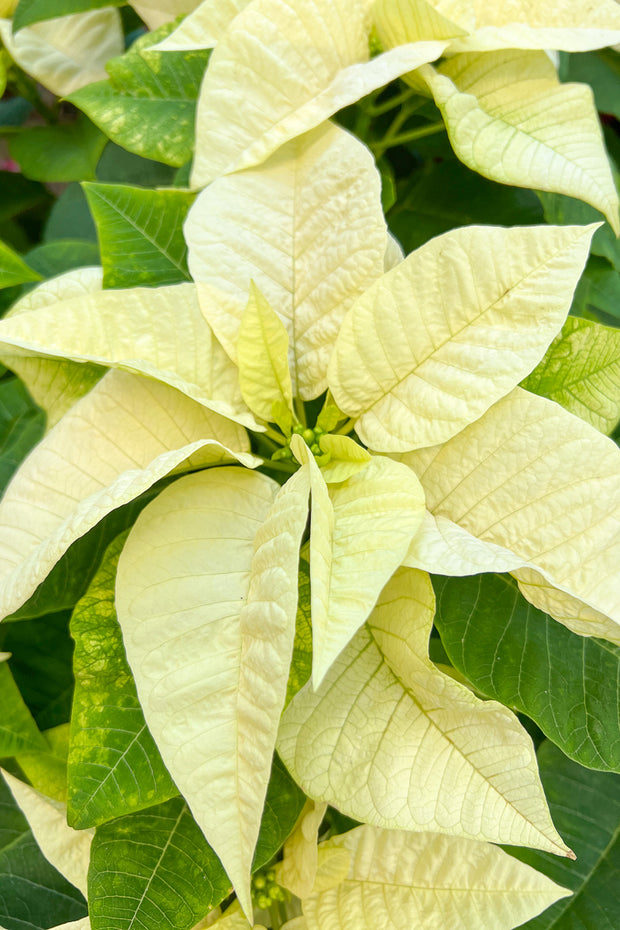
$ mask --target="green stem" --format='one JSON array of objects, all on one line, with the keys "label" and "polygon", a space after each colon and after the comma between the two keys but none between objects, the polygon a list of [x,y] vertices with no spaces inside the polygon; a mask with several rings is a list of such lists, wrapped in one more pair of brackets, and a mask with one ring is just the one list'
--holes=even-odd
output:
[{"label": "green stem", "polygon": [[366,110],[372,118],[380,116],[401,105],[412,97],[416,95],[416,91],[412,88],[408,88],[400,93],[391,97],[385,103],[377,105],[370,105]]},{"label": "green stem", "polygon": [[266,425],[264,431],[265,435],[271,439],[279,446],[285,446],[287,443],[286,437],[268,425]]},{"label": "green stem", "polygon": [[295,397],[294,402],[294,406],[295,412],[301,424],[305,427],[307,427],[307,421],[305,409],[303,401],[299,397]]},{"label": "green stem", "polygon": [[445,130],[445,125],[443,121],[439,121],[402,133],[395,133],[389,132],[382,141],[376,144],[373,149],[376,158],[379,159],[387,149],[438,133]]},{"label": "green stem", "polygon": [[269,909],[270,920],[271,926],[271,930],[280,930],[283,924],[282,923],[280,908],[278,906],[278,902],[274,902]]},{"label": "green stem", "polygon": [[274,461],[270,459],[264,459],[262,463],[264,467],[277,471],[285,472],[290,475],[294,473],[297,469],[297,465],[292,462],[284,461],[280,460]]},{"label": "green stem", "polygon": [[347,435],[352,432],[355,426],[355,420],[351,418],[347,421],[344,425],[334,432],[335,435]]}]

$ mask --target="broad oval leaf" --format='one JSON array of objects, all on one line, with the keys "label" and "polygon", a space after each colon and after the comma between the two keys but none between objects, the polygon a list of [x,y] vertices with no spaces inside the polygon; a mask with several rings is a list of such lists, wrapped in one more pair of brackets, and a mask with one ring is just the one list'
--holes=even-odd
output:
[{"label": "broad oval leaf", "polygon": [[467,54],[455,56],[436,71],[427,65],[422,72],[441,111],[455,153],[468,166],[488,178],[508,184],[562,193],[585,200],[605,214],[615,232],[620,232],[617,192],[607,156],[591,88],[582,84],[560,84],[554,66],[544,52],[520,52],[515,50],[488,54]]},{"label": "broad oval leaf", "polygon": [[365,629],[361,630],[333,666],[316,692],[307,685],[293,700],[283,716],[277,749],[292,774],[310,797],[333,804],[340,812],[373,825],[412,831],[427,830],[475,839],[528,845],[571,856],[552,824],[538,776],[532,741],[513,714],[499,703],[479,701],[470,690],[435,668],[428,656],[428,642],[434,611],[434,597],[428,574],[400,568],[385,587]]},{"label": "broad oval leaf", "polygon": [[526,714],[569,756],[582,765],[605,771],[620,772],[620,728],[617,712],[620,695],[620,649],[596,639],[577,636],[530,604],[522,597],[514,580],[507,576],[486,574],[464,579],[434,577],[433,582],[438,601],[435,622],[450,660],[482,694]]},{"label": "broad oval leaf", "polygon": [[127,535],[125,532],[108,547],[100,567],[86,593],[76,606],[71,618],[71,633],[75,642],[73,665],[76,682],[74,691],[68,764],[67,817],[71,826],[80,829],[91,827],[167,800],[178,792],[164,765],[146,724],[126,658],[115,608],[115,584],[118,559]]},{"label": "broad oval leaf", "polygon": [[189,249],[189,268],[197,284],[202,310],[231,359],[236,360],[239,325],[252,279],[288,329],[289,361],[294,394],[309,400],[326,389],[326,372],[334,338],[349,306],[382,273],[386,243],[386,228],[380,201],[380,179],[370,153],[357,139],[335,125],[327,124],[290,142],[261,167],[220,178],[199,195],[186,220],[185,233]]},{"label": "broad oval leaf", "polygon": [[605,434],[611,434],[620,420],[620,333],[615,329],[590,321],[569,316],[562,330],[551,345],[543,360],[521,385],[527,390],[555,401]]},{"label": "broad oval leaf", "polygon": [[534,368],[566,317],[576,283],[585,263],[594,226],[513,228],[472,227],[451,231],[425,244],[377,282],[352,307],[341,326],[328,370],[328,383],[338,407],[356,420],[356,431],[365,444],[376,451],[402,452],[442,442],[476,419]]},{"label": "broad oval leaf", "polygon": [[[398,76],[438,58],[446,43],[423,42],[394,49],[369,61],[368,17],[365,3],[346,0],[299,0],[292,6],[283,0],[254,0],[232,22],[215,49],[202,87],[197,110],[196,149],[191,181],[191,187],[204,187],[220,175],[258,164],[289,140],[317,126],[337,111]],[[243,110],[244,120],[231,120],[230,114]]]},{"label": "broad oval leaf", "polygon": [[95,291],[78,298],[72,298],[0,321],[0,342],[28,352],[77,361],[85,361],[146,375],[170,385],[216,413],[252,427],[256,423],[242,401],[236,368],[222,349],[200,311],[195,286],[188,283],[166,287]]},{"label": "broad oval leaf", "polygon": [[77,404],[28,456],[6,491],[0,505],[0,524],[3,530],[0,551],[0,616],[7,616],[24,603],[71,544],[115,508],[129,502],[173,470],[237,459],[250,466],[259,461],[247,453],[248,439],[245,431],[163,384],[122,372],[110,372]]},{"label": "broad oval leaf", "polygon": [[105,64],[111,57],[121,54],[123,47],[123,36],[119,14],[116,9],[109,8],[59,17],[32,25],[13,36],[11,21],[0,19],[0,35],[6,49],[21,68],[58,96],[64,96],[86,85],[106,77]]},{"label": "broad oval leaf", "polygon": [[[620,510],[620,451],[615,443],[555,403],[517,388],[487,411],[483,417],[443,445],[411,453],[400,458],[413,468],[425,489],[428,509],[437,517],[445,517],[481,541],[508,550],[539,571],[562,601],[562,592],[608,618],[608,627],[617,629],[620,619],[620,594],[617,583],[617,569],[620,556],[618,517]],[[565,616],[558,616],[558,604],[545,606],[543,600],[535,605],[566,623]],[[443,574],[442,562],[439,558],[432,571]],[[602,635],[595,623],[591,634]],[[586,634],[587,624],[585,620],[579,632]],[[493,561],[485,570],[497,570]]]},{"label": "broad oval leaf", "polygon": [[[251,912],[249,885],[250,864],[256,837],[252,827],[253,816],[262,809],[263,785],[256,785],[249,741],[239,739],[247,726],[271,727],[273,691],[262,678],[269,666],[262,665],[256,693],[244,679],[269,645],[252,626],[260,600],[254,601],[266,579],[260,546],[256,551],[257,564],[253,564],[254,540],[261,529],[268,550],[270,535],[278,523],[265,524],[279,487],[268,477],[239,468],[221,468],[183,478],[161,494],[142,514],[130,535],[119,563],[117,582],[117,608],[128,657],[147,722],[169,770],[211,846],[215,849],[239,894],[242,905]],[[288,593],[293,611],[288,634],[286,619],[279,634],[293,645],[295,602]],[[257,701],[264,690],[267,707],[248,712],[246,700]],[[264,621],[275,604],[267,599],[258,619]],[[243,641],[240,616],[243,610],[250,635]],[[282,677],[282,706],[286,692],[287,667]],[[275,571],[279,585],[292,583]],[[246,605],[252,576],[255,586]]]}]

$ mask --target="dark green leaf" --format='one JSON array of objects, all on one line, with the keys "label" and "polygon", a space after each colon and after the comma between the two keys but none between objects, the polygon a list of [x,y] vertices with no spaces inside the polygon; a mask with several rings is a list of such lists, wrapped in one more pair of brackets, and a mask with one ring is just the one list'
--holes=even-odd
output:
[{"label": "dark green leaf", "polygon": [[603,49],[598,51],[567,55],[566,73],[563,80],[589,84],[593,90],[597,109],[602,113],[611,114],[620,119],[620,67],[617,53],[610,49]]},{"label": "dark green leaf", "polygon": [[401,183],[397,203],[388,216],[390,228],[408,253],[435,236],[454,228],[472,224],[519,225],[537,224],[542,222],[542,211],[536,197],[531,191],[498,184],[485,179],[454,160],[438,163],[429,160],[413,177],[413,182]]},{"label": "dark green leaf", "polygon": [[104,183],[125,184],[151,188],[167,186],[182,186],[174,183],[175,169],[160,162],[151,160],[132,153],[111,142],[107,143],[97,167],[97,180]]},{"label": "dark green leaf", "polygon": [[22,174],[17,174],[7,171],[0,171],[0,222],[3,222],[33,207],[50,201],[51,197],[41,183],[25,179]]},{"label": "dark green leaf", "polygon": [[26,705],[14,681],[8,661],[0,662],[0,705],[2,712],[0,719],[0,757],[14,756],[23,752],[29,752],[46,751],[47,746]]},{"label": "dark green leaf", "polygon": [[599,640],[579,636],[528,603],[511,577],[489,574],[462,578],[433,577],[438,602],[435,622],[450,660],[482,694],[526,714],[569,756],[584,765],[605,771],[620,771],[620,722],[617,707],[620,696],[620,648]]},{"label": "dark green leaf", "polygon": [[17,134],[10,140],[9,147],[10,154],[20,166],[24,175],[32,179],[47,182],[68,182],[94,179],[96,167],[107,140],[91,121],[80,114],[77,120],[71,123],[26,128]]},{"label": "dark green leaf", "polygon": [[21,623],[0,623],[0,650],[12,653],[11,668],[17,686],[41,730],[54,727],[67,722],[70,718],[73,687],[73,675],[72,666],[73,644],[69,634],[69,612],[64,612]]},{"label": "dark green leaf", "polygon": [[55,203],[50,213],[44,232],[44,242],[50,242],[75,238],[81,241],[87,240],[96,243],[97,239],[96,228],[85,197],[81,187],[78,183],[71,183]]},{"label": "dark green leaf", "polygon": [[15,33],[31,24],[61,16],[113,6],[122,6],[126,0],[20,0],[13,16],[13,32]]},{"label": "dark green leaf", "polygon": [[143,494],[140,498],[110,513],[96,526],[82,537],[75,541],[26,603],[15,613],[3,621],[3,625],[12,620],[21,620],[30,619],[74,607],[78,600],[84,595],[100,564],[107,547],[113,539],[126,529],[131,526],[143,508],[161,489],[161,483]]},{"label": "dark green leaf", "polygon": [[120,185],[85,184],[84,189],[97,226],[104,272],[104,287],[128,287],[142,285],[152,286],[170,284],[191,280],[187,267],[187,252],[182,225],[195,195],[189,192],[170,190],[156,191]]},{"label": "dark green leaf", "polygon": [[50,278],[75,268],[95,265],[99,265],[99,251],[96,244],[86,240],[58,239],[41,245],[28,253],[28,261],[43,277]]},{"label": "dark green leaf", "polygon": [[288,679],[285,706],[287,706],[295,695],[310,678],[312,667],[312,633],[310,603],[310,584],[309,563],[304,558],[300,558],[298,592],[298,600],[294,646]]},{"label": "dark green leaf", "polygon": [[76,682],[73,706],[71,740],[68,764],[68,821],[76,828],[92,827],[122,815],[145,809],[175,796],[178,792],[163,763],[158,750],[147,728],[137,695],[134,680],[128,665],[114,605],[116,570],[119,556],[126,538],[126,532],[113,542],[107,550],[100,568],[85,595],[76,606],[71,621],[71,632],[75,640],[74,669]]},{"label": "dark green leaf", "polygon": [[41,930],[86,917],[86,907],[82,895],[54,869],[41,853],[23,815],[4,780],[0,776],[0,923],[5,930]]},{"label": "dark green leaf", "polygon": [[544,742],[539,751],[538,758],[542,781],[555,825],[577,857],[576,861],[524,849],[510,849],[511,854],[547,875],[559,884],[574,891],[574,895],[561,901],[521,927],[528,930],[617,930],[620,924],[620,781],[617,776],[588,770],[570,761],[552,743]]},{"label": "dark green leaf", "polygon": [[42,437],[45,429],[45,414],[35,404],[21,381],[16,378],[10,378],[0,382],[0,494],[2,493],[19,465],[27,454]]},{"label": "dark green leaf", "polygon": [[267,792],[259,836],[254,856],[252,870],[256,871],[270,861],[279,850],[292,831],[304,805],[306,799],[304,794],[289,774],[277,755],[275,754]]},{"label": "dark green leaf", "polygon": [[[560,194],[545,192],[538,192],[538,196],[542,204],[544,212],[544,217],[547,223],[563,225],[585,225],[606,220],[602,214],[593,207],[579,200]],[[606,221],[603,226],[595,232],[591,246],[591,253],[605,258],[614,266],[616,270],[620,272],[620,243],[609,225]]]},{"label": "dark green leaf", "polygon": [[30,114],[33,108],[32,104],[27,100],[21,97],[13,97],[0,103],[0,128],[5,129],[9,127],[19,127]]},{"label": "dark green leaf", "polygon": [[41,275],[28,265],[16,252],[0,240],[0,288],[12,287],[23,283],[37,281],[41,281]]},{"label": "dark green leaf", "polygon": [[89,116],[112,141],[136,154],[177,167],[186,163],[191,157],[194,143],[194,124],[196,100],[211,50],[175,52],[149,51],[149,47],[162,39],[174,28],[174,24],[169,24],[138,40],[125,55],[109,60],[107,67],[111,80],[91,84],[71,94],[68,99]]},{"label": "dark green leaf", "polygon": [[143,930],[189,930],[230,892],[230,883],[216,855],[208,845],[182,798],[178,797],[147,810],[122,817],[98,828],[92,845],[89,878],[89,911],[92,930],[128,930],[139,927]]}]

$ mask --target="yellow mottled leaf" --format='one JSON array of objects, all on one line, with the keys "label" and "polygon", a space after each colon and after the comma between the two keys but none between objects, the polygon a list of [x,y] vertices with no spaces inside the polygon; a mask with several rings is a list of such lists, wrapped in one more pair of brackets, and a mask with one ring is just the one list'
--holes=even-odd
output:
[{"label": "yellow mottled leaf", "polygon": [[[293,406],[291,380],[288,364],[288,336],[285,326],[253,282],[250,287],[250,295],[248,303],[240,323],[237,344],[237,360],[241,393],[246,404],[254,414],[265,421],[278,423],[282,428],[290,427],[293,415]],[[279,416],[274,416],[274,409],[280,411]]]},{"label": "yellow mottled leaf", "polygon": [[445,440],[482,415],[494,401],[510,391],[537,363],[564,322],[596,226],[511,228],[473,227],[455,230],[431,240],[375,283],[351,308],[340,329],[328,371],[328,384],[340,409],[357,419],[355,430],[369,448],[379,451],[401,451],[428,446]]},{"label": "yellow mottled leaf", "polygon": [[5,47],[11,56],[21,68],[55,94],[64,96],[92,82],[107,79],[105,65],[109,58],[123,54],[124,44],[120,16],[116,9],[104,8],[43,21],[25,28],[13,35],[11,20],[0,20],[0,36]]},{"label": "yellow mottled leaf", "polygon": [[532,741],[513,713],[499,703],[479,700],[471,691],[439,670],[428,658],[428,641],[434,614],[434,595],[428,574],[401,567],[387,583],[368,622],[334,664],[316,692],[306,685],[295,697],[283,715],[277,750],[296,781],[315,800],[327,801],[351,817],[377,826],[412,831],[431,831],[489,841],[525,845],[571,855],[553,827],[540,781]]},{"label": "yellow mottled leaf", "polygon": [[337,126],[327,124],[289,143],[261,167],[218,179],[197,197],[184,226],[189,252],[187,260],[198,290],[202,311],[231,358],[236,361],[238,330],[252,279],[286,326],[289,339],[289,363],[294,394],[310,400],[326,389],[326,370],[336,333],[349,306],[383,272],[387,235],[380,199],[380,178],[370,153],[361,142]]},{"label": "yellow mottled leaf", "polygon": [[620,232],[618,217],[618,197],[605,147],[591,88],[584,84],[560,84],[552,62],[544,52],[508,50],[483,54],[462,54],[449,59],[437,71],[428,64],[421,71],[444,118],[451,143],[458,157],[470,168],[491,179],[502,183],[562,193],[588,202],[605,214],[616,233]]},{"label": "yellow mottled leaf", "polygon": [[258,164],[289,140],[319,125],[337,111],[398,76],[438,58],[446,43],[428,42],[400,46],[369,61],[369,25],[367,3],[348,0],[298,0],[293,4],[280,0],[254,0],[234,19],[214,50],[202,87],[197,109],[196,148],[191,183],[192,187],[204,187],[220,175]]},{"label": "yellow mottled leaf", "polygon": [[161,478],[178,469],[238,460],[252,468],[260,461],[249,454],[249,442],[246,431],[163,384],[122,372],[110,372],[63,417],[26,459],[8,487],[0,504],[0,618],[8,615],[24,603],[70,545],[112,510],[134,499]]},{"label": "yellow mottled leaf", "polygon": [[307,930],[412,930],[510,930],[540,913],[556,901],[571,894],[545,876],[489,844],[434,834],[381,830],[368,826],[361,826],[343,835],[334,837],[320,848],[348,850],[352,859],[347,878],[335,888],[312,896],[302,903]]},{"label": "yellow mottled leaf", "polygon": [[17,803],[25,816],[41,850],[50,863],[72,884],[86,896],[87,892],[87,876],[90,857],[90,848],[95,830],[75,830],[67,824],[65,805],[50,799],[6,772],[1,771]]}]

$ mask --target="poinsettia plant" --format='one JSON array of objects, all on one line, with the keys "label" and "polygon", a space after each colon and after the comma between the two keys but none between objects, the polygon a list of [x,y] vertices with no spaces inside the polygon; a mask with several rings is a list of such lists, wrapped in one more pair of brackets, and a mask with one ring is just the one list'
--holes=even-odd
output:
[{"label": "poinsettia plant", "polygon": [[[2,793],[0,921],[3,927],[182,930],[429,928],[595,927],[620,915],[612,881],[620,816],[619,634],[620,338],[613,325],[619,281],[616,105],[620,11],[612,0],[595,8],[431,0],[149,0],[139,4],[22,0],[1,9],[8,153],[43,220],[15,208],[0,254],[0,351],[5,437],[0,525],[0,661]],[[28,250],[23,237],[39,221],[44,242]]]}]

